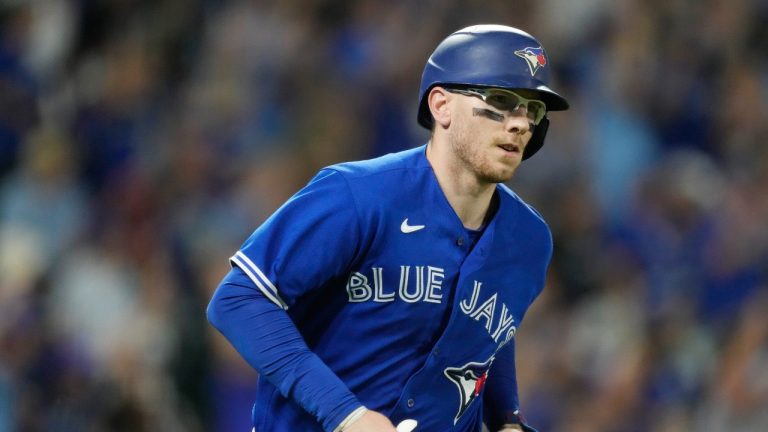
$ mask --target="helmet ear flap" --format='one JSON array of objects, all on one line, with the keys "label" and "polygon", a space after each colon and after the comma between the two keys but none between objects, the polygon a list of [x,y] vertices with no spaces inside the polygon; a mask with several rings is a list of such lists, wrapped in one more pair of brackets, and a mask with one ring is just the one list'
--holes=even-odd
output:
[{"label": "helmet ear flap", "polygon": [[524,151],[522,160],[526,160],[532,156],[543,146],[545,137],[549,126],[549,121],[547,116],[544,116],[540,122],[534,128],[533,133]]}]

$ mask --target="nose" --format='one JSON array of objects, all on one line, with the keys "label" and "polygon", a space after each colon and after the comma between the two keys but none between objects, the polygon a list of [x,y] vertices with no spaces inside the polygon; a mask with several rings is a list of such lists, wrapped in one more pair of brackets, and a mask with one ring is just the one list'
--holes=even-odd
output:
[{"label": "nose", "polygon": [[514,110],[510,111],[506,118],[505,128],[508,132],[521,135],[526,133],[532,129],[532,124],[527,114],[527,108],[520,106]]}]

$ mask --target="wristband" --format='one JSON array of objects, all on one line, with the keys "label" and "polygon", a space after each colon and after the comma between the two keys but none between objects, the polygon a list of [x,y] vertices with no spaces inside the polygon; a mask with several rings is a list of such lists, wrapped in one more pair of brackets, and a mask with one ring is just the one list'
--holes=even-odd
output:
[{"label": "wristband", "polygon": [[357,420],[364,415],[367,410],[366,406],[360,406],[349,414],[334,430],[333,432],[344,432],[348,428],[350,424]]}]

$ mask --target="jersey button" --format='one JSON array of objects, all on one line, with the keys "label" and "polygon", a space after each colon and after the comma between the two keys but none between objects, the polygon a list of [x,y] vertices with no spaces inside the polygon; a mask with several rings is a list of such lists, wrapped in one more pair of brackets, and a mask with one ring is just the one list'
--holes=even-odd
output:
[{"label": "jersey button", "polygon": [[459,246],[463,246],[464,242],[464,241],[463,237],[458,237],[456,241],[456,244]]},{"label": "jersey button", "polygon": [[408,408],[413,408],[415,404],[415,400],[411,398],[407,400],[407,404]]}]

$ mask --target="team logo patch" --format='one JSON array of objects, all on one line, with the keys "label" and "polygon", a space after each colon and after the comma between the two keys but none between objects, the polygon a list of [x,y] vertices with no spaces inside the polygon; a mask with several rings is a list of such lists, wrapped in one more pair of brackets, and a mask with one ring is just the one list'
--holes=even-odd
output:
[{"label": "team logo patch", "polygon": [[459,418],[464,414],[472,402],[476,398],[480,395],[487,379],[490,366],[494,359],[492,356],[490,359],[483,363],[470,362],[463,366],[458,368],[449,367],[444,370],[444,375],[456,385],[459,391],[460,399],[459,409],[454,420],[454,425],[458,422]]},{"label": "team logo patch", "polygon": [[528,65],[530,71],[532,76],[542,67],[544,67],[547,63],[547,59],[545,55],[542,47],[527,47],[523,49],[515,51],[514,54],[524,59]]}]

